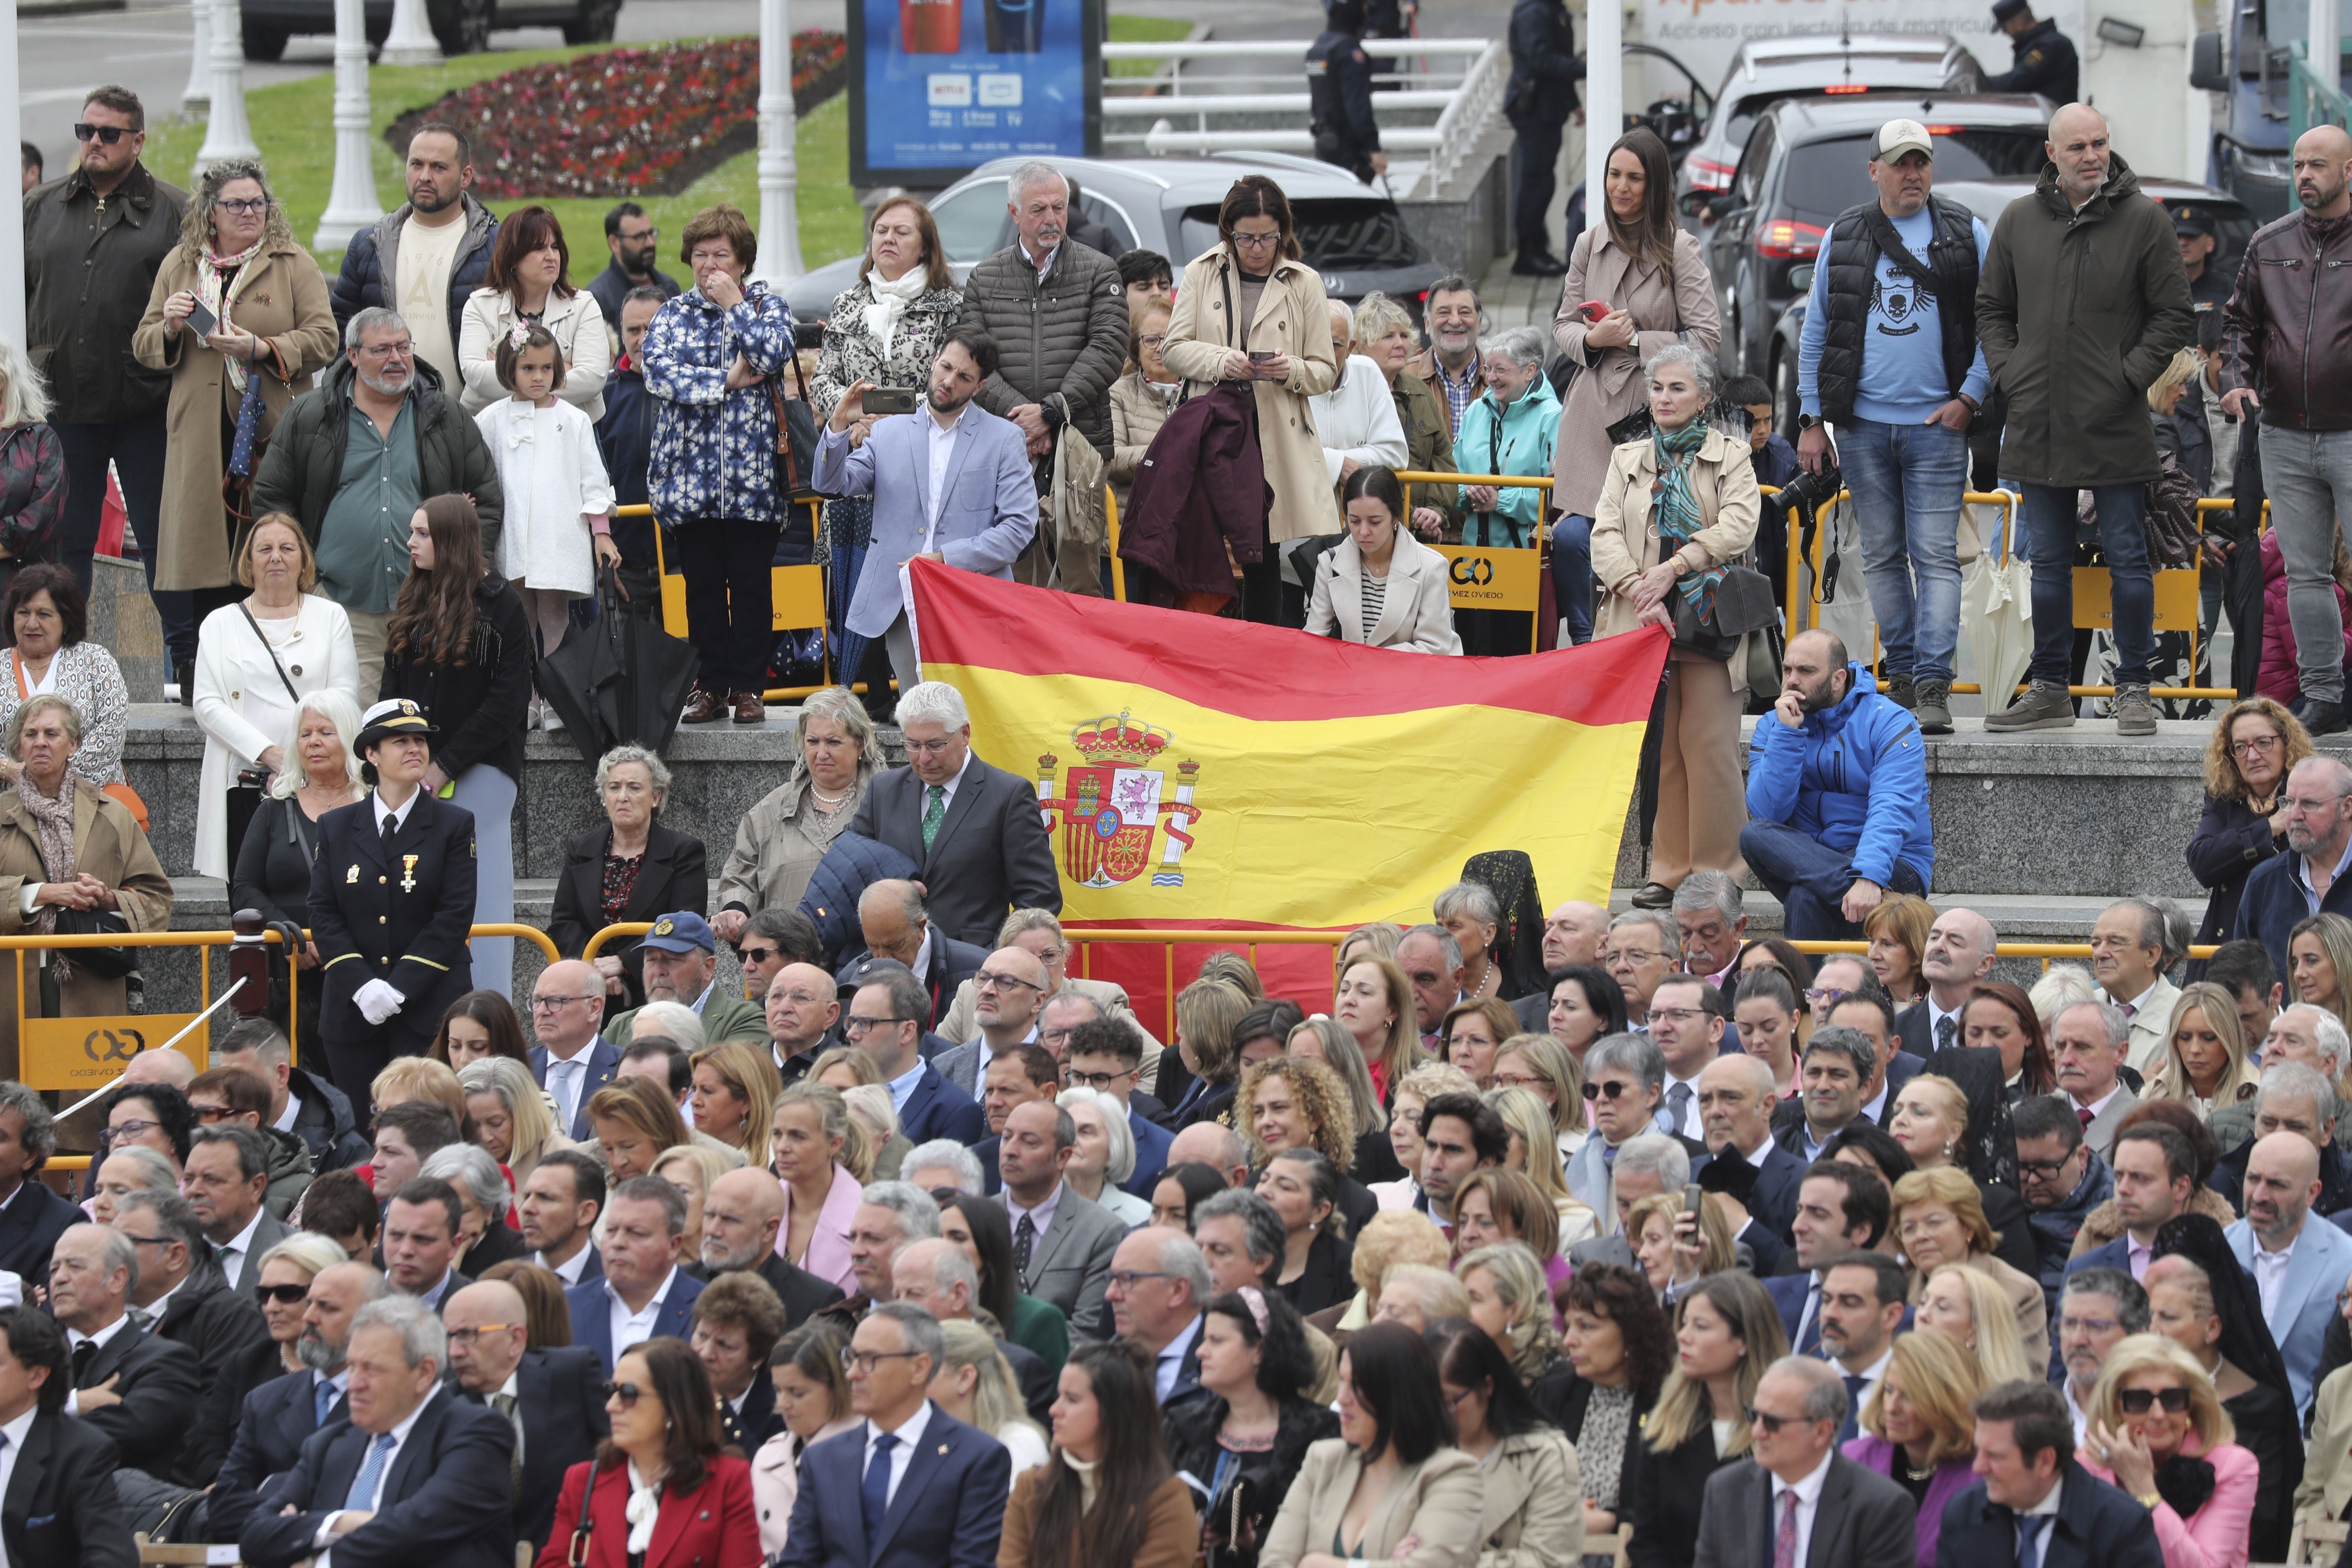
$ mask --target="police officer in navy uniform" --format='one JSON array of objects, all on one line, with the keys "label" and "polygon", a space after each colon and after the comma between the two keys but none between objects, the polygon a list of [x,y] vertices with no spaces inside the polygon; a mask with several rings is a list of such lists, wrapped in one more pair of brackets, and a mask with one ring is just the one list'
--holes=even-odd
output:
[{"label": "police officer in navy uniform", "polygon": [[2189,279],[2193,308],[2200,313],[2219,310],[2227,304],[2233,281],[2213,264],[2220,242],[2210,211],[2201,204],[2179,204],[2169,208],[2183,262]]},{"label": "police officer in navy uniform", "polygon": [[1365,184],[1386,172],[1387,159],[1381,147],[1371,100],[1372,64],[1362,48],[1363,0],[1335,0],[1327,9],[1327,30],[1318,37],[1306,56],[1316,158],[1346,169]]},{"label": "police officer in navy uniform", "polygon": [[1986,79],[1986,91],[2038,93],[2060,107],[2078,100],[2079,64],[2075,45],[2058,31],[2055,20],[2036,21],[2028,0],[1999,0],[1991,11],[1997,26],[2012,39],[2013,68]]},{"label": "police officer in navy uniform", "polygon": [[366,800],[321,816],[310,902],[314,941],[322,959],[320,1026],[337,1087],[360,1097],[394,1054],[424,1054],[447,1008],[473,987],[467,943],[476,900],[475,825],[471,813],[422,790],[436,730],[415,701],[395,698],[368,709],[354,744],[373,792]]}]

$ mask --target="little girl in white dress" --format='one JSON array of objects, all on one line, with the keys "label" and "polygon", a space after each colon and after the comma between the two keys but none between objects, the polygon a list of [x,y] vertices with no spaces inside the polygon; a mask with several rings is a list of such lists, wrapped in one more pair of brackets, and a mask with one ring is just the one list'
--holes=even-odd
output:
[{"label": "little girl in white dress", "polygon": [[[555,652],[564,638],[571,600],[594,594],[598,563],[617,566],[620,553],[608,534],[614,497],[587,416],[554,395],[565,374],[561,351],[551,332],[535,322],[521,322],[498,345],[497,379],[512,395],[478,413],[477,424],[495,457],[504,494],[503,521],[497,569],[514,584],[538,631],[541,658]],[[551,731],[564,727],[552,707],[535,695],[529,722]]]}]

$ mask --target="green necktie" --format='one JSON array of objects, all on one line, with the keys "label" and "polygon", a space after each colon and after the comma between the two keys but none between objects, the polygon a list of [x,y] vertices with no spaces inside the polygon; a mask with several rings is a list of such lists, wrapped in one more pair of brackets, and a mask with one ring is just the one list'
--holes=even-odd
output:
[{"label": "green necktie", "polygon": [[944,785],[932,784],[928,787],[928,800],[921,824],[921,829],[924,847],[927,853],[931,848],[942,825],[945,812]]}]

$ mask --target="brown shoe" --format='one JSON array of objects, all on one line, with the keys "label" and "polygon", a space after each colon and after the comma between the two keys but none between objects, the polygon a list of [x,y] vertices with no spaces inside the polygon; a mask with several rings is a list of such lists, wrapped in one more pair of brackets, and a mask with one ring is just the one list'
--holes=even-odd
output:
[{"label": "brown shoe", "polygon": [[724,717],[725,708],[717,693],[697,687],[693,691],[682,713],[682,722],[698,724],[710,722]]},{"label": "brown shoe", "polygon": [[740,725],[760,725],[765,722],[764,701],[758,691],[738,691],[730,695],[729,701],[733,709],[733,721]]}]

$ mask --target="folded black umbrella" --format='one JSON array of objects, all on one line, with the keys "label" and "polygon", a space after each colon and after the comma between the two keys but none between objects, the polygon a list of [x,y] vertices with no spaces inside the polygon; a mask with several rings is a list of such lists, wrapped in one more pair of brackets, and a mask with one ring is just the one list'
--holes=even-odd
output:
[{"label": "folded black umbrella", "polygon": [[621,623],[626,619],[613,578],[609,573],[601,574],[602,614],[589,628],[572,627],[557,651],[536,661],[537,689],[563,719],[567,731],[585,761],[593,763],[621,740],[623,688],[627,657]]},{"label": "folded black umbrella", "polygon": [[620,674],[615,689],[615,728],[614,744],[634,742],[661,755],[675,734],[698,671],[698,656],[689,641],[668,635],[658,619],[658,600],[649,614],[639,614],[618,598],[617,584],[599,624],[611,623]]}]

